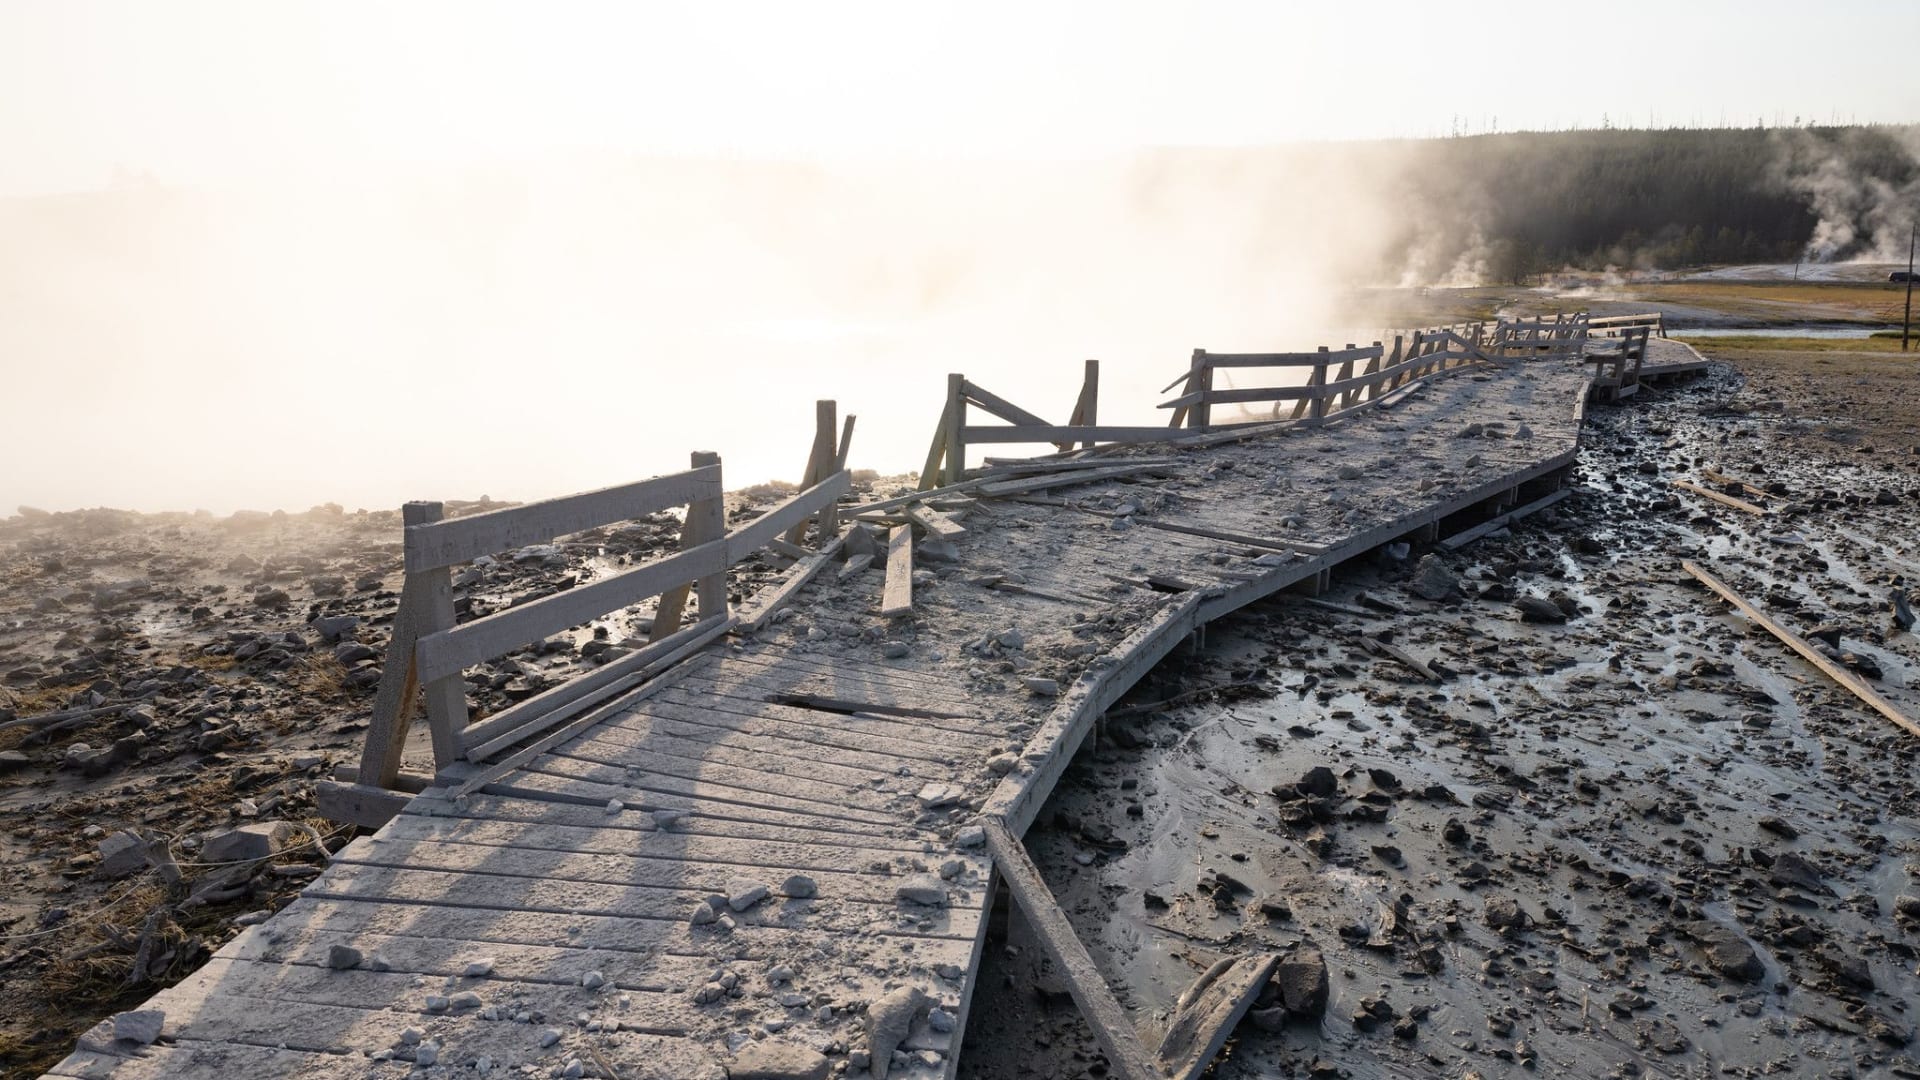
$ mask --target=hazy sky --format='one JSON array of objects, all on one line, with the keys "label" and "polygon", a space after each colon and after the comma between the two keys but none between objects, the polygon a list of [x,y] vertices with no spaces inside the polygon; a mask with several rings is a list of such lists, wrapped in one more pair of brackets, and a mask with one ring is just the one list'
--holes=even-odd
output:
[{"label": "hazy sky", "polygon": [[1441,135],[1455,128],[1633,125],[1915,120],[1920,85],[1867,43],[1912,41],[1920,31],[1916,0],[1555,3],[992,3],[516,3],[89,2],[85,0],[0,0],[0,194],[100,186],[118,165],[184,184],[290,170],[323,174],[372,162],[443,163],[578,150],[815,155],[1027,155],[1167,144],[1247,144],[1300,139]]}]

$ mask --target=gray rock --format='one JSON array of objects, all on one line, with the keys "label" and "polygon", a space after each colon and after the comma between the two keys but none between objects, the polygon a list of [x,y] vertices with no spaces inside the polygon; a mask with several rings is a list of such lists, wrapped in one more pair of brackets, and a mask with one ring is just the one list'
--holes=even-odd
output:
[{"label": "gray rock", "polygon": [[1051,678],[1031,677],[1022,680],[1022,685],[1031,693],[1037,696],[1048,697],[1056,696],[1059,692],[1059,685],[1057,680]]},{"label": "gray rock", "polygon": [[771,888],[763,882],[746,879],[735,879],[728,884],[728,907],[735,912],[743,912],[757,904],[771,895]]},{"label": "gray rock", "polygon": [[696,926],[714,923],[718,917],[714,907],[702,900],[693,909],[690,914],[689,923]]},{"label": "gray rock", "polygon": [[929,1003],[924,993],[916,987],[901,987],[870,1004],[866,1012],[868,1051],[871,1056],[869,1075],[876,1080],[886,1080],[895,1050],[904,1042],[922,1012],[928,1008]]},{"label": "gray rock", "polygon": [[807,1047],[780,1040],[768,1039],[749,1043],[740,1049],[727,1069],[728,1080],[826,1080],[830,1073],[830,1061],[819,1052]]},{"label": "gray rock", "polygon": [[1409,584],[1409,589],[1422,598],[1436,602],[1444,601],[1460,594],[1459,580],[1440,560],[1436,555],[1429,553],[1421,559]]},{"label": "gray rock", "polygon": [[1529,595],[1523,595],[1514,600],[1512,606],[1519,611],[1523,620],[1528,622],[1558,624],[1567,622],[1567,614],[1549,600]]},{"label": "gray rock", "polygon": [[201,849],[201,861],[221,863],[263,859],[272,855],[274,838],[282,826],[280,822],[252,822],[206,839]]},{"label": "gray rock", "polygon": [[1484,915],[1486,923],[1489,927],[1510,934],[1526,930],[1533,922],[1531,916],[1521,908],[1517,900],[1511,897],[1495,896],[1486,898],[1484,906]]},{"label": "gray rock", "polygon": [[327,962],[330,969],[337,970],[349,970],[360,966],[364,958],[362,951],[349,945],[335,943],[328,948]]},{"label": "gray rock", "polygon": [[989,758],[987,762],[987,769],[994,775],[1005,775],[1013,771],[1018,765],[1019,757],[1011,753],[1002,753]]},{"label": "gray rock", "polygon": [[817,895],[817,883],[810,875],[796,874],[787,878],[781,887],[781,893],[787,897],[800,899],[811,898]]},{"label": "gray rock", "polygon": [[159,1039],[164,1025],[165,1012],[158,1009],[144,1009],[118,1013],[111,1019],[114,1040],[124,1040],[144,1045],[151,1045]]},{"label": "gray rock", "polygon": [[1687,933],[1701,949],[1714,969],[1730,978],[1749,983],[1757,982],[1765,976],[1765,967],[1751,946],[1737,933],[1729,928],[1716,923],[1703,921],[1690,924],[1685,928]]},{"label": "gray rock", "polygon": [[984,827],[979,825],[969,825],[958,830],[954,835],[954,846],[961,848],[970,848],[982,846],[986,843],[987,836]]},{"label": "gray rock", "polygon": [[965,789],[958,785],[949,783],[932,782],[924,785],[915,796],[922,805],[930,809],[952,805],[961,801],[965,796]]},{"label": "gray rock", "polygon": [[1308,770],[1296,786],[1299,791],[1305,795],[1325,798],[1337,794],[1339,789],[1338,781],[1331,769],[1324,766],[1317,766]]},{"label": "gray rock", "polygon": [[933,875],[923,874],[911,877],[902,882],[897,889],[897,897],[902,901],[926,906],[943,907],[947,905],[948,895],[945,883]]},{"label": "gray rock", "polygon": [[26,767],[31,764],[31,759],[27,754],[17,751],[16,750],[0,751],[0,776]]},{"label": "gray rock", "polygon": [[145,839],[132,831],[123,829],[110,834],[99,842],[98,849],[100,860],[95,869],[96,874],[104,878],[115,879],[124,877],[143,869],[147,864]]},{"label": "gray rock", "polygon": [[1330,979],[1324,956],[1318,949],[1302,945],[1286,957],[1276,967],[1270,980],[1279,994],[1280,1003],[1289,1013],[1314,1018],[1324,1015],[1330,996]]},{"label": "gray rock", "polygon": [[347,615],[334,615],[315,618],[311,625],[315,632],[327,643],[335,643],[352,634],[358,627],[360,620],[357,616]]}]

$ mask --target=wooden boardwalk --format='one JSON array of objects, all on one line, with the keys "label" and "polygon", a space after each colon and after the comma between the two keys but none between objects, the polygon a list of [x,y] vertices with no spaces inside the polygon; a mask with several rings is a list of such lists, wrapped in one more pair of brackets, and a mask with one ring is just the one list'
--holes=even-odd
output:
[{"label": "wooden boardwalk", "polygon": [[[974,502],[948,561],[920,559],[909,618],[881,619],[882,572],[820,576],[761,632],[720,639],[626,698],[608,717],[460,796],[446,775],[379,831],[345,847],[297,901],[227,945],[198,973],[145,1005],[164,1012],[164,1038],[151,1047],[115,1038],[107,1021],[50,1075],[74,1077],[354,1077],[483,1073],[639,1077],[814,1076],[841,1060],[868,1076],[867,1053],[907,1055],[888,1076],[952,1075],[996,880],[979,822],[994,817],[1021,834],[1101,713],[1160,658],[1205,622],[1286,588],[1314,589],[1333,566],[1401,538],[1436,541],[1557,498],[1577,449],[1591,369],[1564,361],[1461,369],[1336,422],[1203,447],[1141,446],[1099,456],[1132,474]],[[1645,370],[1698,359],[1656,340]]]}]

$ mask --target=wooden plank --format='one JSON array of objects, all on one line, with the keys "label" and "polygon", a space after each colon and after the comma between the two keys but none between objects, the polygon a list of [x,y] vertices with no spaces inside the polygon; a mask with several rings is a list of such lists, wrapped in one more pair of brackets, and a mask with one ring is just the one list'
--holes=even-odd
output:
[{"label": "wooden plank", "polygon": [[[715,758],[708,743],[681,748],[691,753],[677,753],[653,740],[654,747],[630,751],[627,762],[609,764],[570,754],[562,746],[529,763],[531,770],[614,786],[626,785],[641,790],[673,790],[677,782],[732,788],[737,799],[751,801],[755,795],[823,813],[861,809],[865,820],[892,823],[912,791],[873,786],[873,776],[863,773],[851,779],[822,765],[812,772],[776,760],[752,765],[726,763]],[[912,778],[900,778],[900,785],[910,784]]]},{"label": "wooden plank", "polygon": [[949,515],[918,504],[909,504],[905,509],[906,516],[928,534],[938,539],[953,541],[966,535],[968,530]]},{"label": "wooden plank", "polygon": [[910,615],[912,611],[912,578],[913,570],[911,528],[906,526],[896,526],[889,535],[886,577],[880,610],[881,617],[894,618]]},{"label": "wooden plank", "polygon": [[692,833],[681,829],[615,829],[598,822],[587,826],[566,824],[470,818],[403,815],[376,838],[384,842],[430,842],[662,859],[728,866],[749,866],[759,859],[769,860],[764,865],[799,870],[819,869],[835,872],[862,872],[872,861],[891,862],[902,858],[905,847],[858,843],[858,838],[795,830],[772,830],[781,835],[755,838]]},{"label": "wooden plank", "polygon": [[1161,427],[1096,426],[1079,427],[1044,425],[1014,425],[1010,426],[969,426],[963,429],[967,443],[1007,444],[1079,442],[1091,441],[1139,443],[1165,442],[1170,438],[1169,429]]},{"label": "wooden plank", "polygon": [[[713,929],[690,926],[686,919],[584,914],[557,919],[543,912],[499,912],[450,906],[301,896],[282,913],[275,928],[285,926],[289,935],[309,935],[339,932],[499,945],[565,947],[578,950],[700,957],[717,954],[716,945],[726,950],[725,957],[763,960],[800,955],[829,940],[825,931],[804,926],[745,925],[723,938]],[[870,937],[882,962],[895,962],[902,974],[927,971],[937,964],[949,961],[955,949],[968,946],[946,933],[930,935],[911,927],[881,924]],[[961,928],[977,924],[977,917],[959,921]]]},{"label": "wooden plank", "polygon": [[952,426],[948,418],[954,409],[964,406],[950,398],[937,423],[935,433],[930,445],[929,451],[916,485],[922,491],[932,490],[944,483],[944,462],[946,451],[948,430]]},{"label": "wooden plank", "polygon": [[1378,345],[1364,348],[1352,348],[1336,351],[1322,350],[1313,352],[1232,354],[1211,352],[1205,354],[1208,364],[1216,368],[1281,367],[1309,367],[1325,362],[1339,363],[1348,360],[1362,360],[1379,355]]},{"label": "wooden plank", "polygon": [[1115,1075],[1126,1080],[1164,1080],[1164,1074],[1139,1039],[1131,1021],[1111,991],[1020,842],[999,818],[986,818],[985,826],[995,865],[1046,954],[1067,984],[1068,991],[1091,1029]]},{"label": "wooden plank", "polygon": [[1561,488],[1440,541],[1438,545],[1448,550],[1456,550],[1465,545],[1565,499],[1572,494],[1572,488]]},{"label": "wooden plank", "polygon": [[[700,722],[711,713],[714,724],[756,721],[846,733],[897,755],[906,755],[908,746],[918,743],[921,751],[917,756],[937,761],[947,760],[946,752],[927,746],[929,739],[952,748],[952,753],[978,753],[1005,744],[1005,735],[978,728],[965,728],[949,722],[868,714],[826,713],[811,709],[773,704],[764,700],[702,694],[694,687],[684,692],[668,691],[632,711],[635,716]],[[627,723],[625,713],[611,718],[610,725]]]},{"label": "wooden plank", "polygon": [[228,1043],[187,1042],[122,1050],[105,1045],[98,1049],[79,1049],[53,1066],[46,1075],[77,1080],[229,1080],[233,1077],[298,1077],[316,1080],[363,1080],[367,1073],[367,1060],[360,1052],[318,1052]]},{"label": "wooden plank", "polygon": [[[569,825],[604,832],[607,836],[624,838],[630,847],[641,842],[637,835],[660,828],[649,809],[627,807],[616,813],[608,813],[605,803],[597,805],[478,792],[455,799],[448,788],[435,788],[432,793],[411,803],[399,820],[460,818],[502,823]],[[665,831],[687,836],[827,843],[879,850],[924,851],[924,843],[908,830],[827,831],[808,825],[689,813],[677,819]]]},{"label": "wooden plank", "polygon": [[1869,706],[1911,734],[1920,735],[1920,723],[1907,716],[1865,682],[1860,676],[1836,663],[1808,642],[1735,593],[1731,588],[1693,561],[1682,561],[1682,567],[1714,592]]},{"label": "wooden plank", "polygon": [[[788,876],[801,872],[815,880],[821,905],[858,904],[889,908],[897,907],[899,878],[869,872],[865,867],[876,860],[873,853],[854,853],[857,863],[835,866],[832,857],[808,856],[804,846],[782,846],[749,841],[737,842],[749,849],[739,861],[694,860],[671,853],[658,856],[559,850],[371,837],[356,840],[334,856],[332,866],[442,872],[483,878],[474,889],[490,889],[501,879],[525,879],[551,884],[603,885],[689,894],[689,900],[729,891],[732,883],[743,878],[758,881],[777,891]],[[979,908],[986,898],[977,873],[949,882],[949,906]],[[777,894],[767,902],[777,907],[792,904],[792,899]]]},{"label": "wooden plank", "polygon": [[1048,421],[1001,398],[969,382],[963,382],[963,393],[970,402],[1003,419],[1017,425],[1040,426],[1049,426]]},{"label": "wooden plank", "polygon": [[315,803],[319,813],[333,821],[376,829],[385,825],[402,811],[413,796],[374,786],[320,779],[314,786]]},{"label": "wooden plank", "polygon": [[[771,724],[729,714],[706,713],[710,723],[698,723],[632,711],[575,738],[561,749],[567,755],[617,765],[633,764],[631,754],[651,749],[661,739],[672,752],[685,756],[696,753],[695,747],[705,745],[716,761],[752,766],[767,757],[790,768],[799,765],[826,770],[822,775],[843,775],[843,771],[859,771],[870,783],[875,777],[898,778],[911,760],[913,779],[955,779],[962,774],[955,764],[958,754],[939,762],[924,756],[904,761],[898,756],[818,740],[813,730],[783,730]],[[983,763],[980,755],[965,755],[970,767]],[[918,745],[906,740],[895,740],[902,745]]]},{"label": "wooden plank", "polygon": [[1149,473],[1165,471],[1166,466],[1124,464],[1093,470],[1070,470],[1058,474],[1037,476],[986,484],[977,489],[982,497],[999,498],[1058,487],[1099,482]]},{"label": "wooden plank", "polygon": [[834,501],[851,488],[851,474],[845,470],[840,470],[778,504],[759,517],[732,531],[726,538],[728,566],[738,563],[757,551],[796,522],[803,521]]},{"label": "wooden plank", "polygon": [[[733,619],[716,617],[695,624],[649,644],[597,670],[468,727],[461,741],[461,753],[467,760],[480,761],[519,740],[551,728],[590,707],[632,689],[689,656],[733,628]],[[582,685],[561,696],[554,691],[567,691],[575,682]]]},{"label": "wooden plank", "polygon": [[479,789],[484,793],[559,801],[604,808],[613,800],[638,811],[668,810],[839,833],[895,835],[904,829],[898,814],[883,816],[864,811],[823,810],[816,805],[766,797],[759,793],[671,777],[652,777],[644,787],[631,784],[606,784],[522,768]]},{"label": "wooden plank", "polygon": [[733,628],[729,619],[713,618],[685,628],[517,704],[468,727],[461,737],[462,753],[470,760],[478,761],[500,748],[495,741],[513,732],[516,739],[545,730],[614,695],[629,689]]},{"label": "wooden plank", "polygon": [[[313,898],[423,904],[500,913],[647,918],[685,923],[695,904],[704,902],[709,890],[694,888],[660,888],[634,884],[466,874],[426,869],[409,869],[336,863],[306,888],[305,895]],[[870,929],[888,919],[932,924],[921,931],[932,936],[958,936],[969,933],[980,922],[982,890],[953,885],[948,907],[904,910],[897,903],[883,904],[848,898],[831,904],[802,900],[771,900],[731,916],[738,924],[847,933]]]},{"label": "wooden plank", "polygon": [[1370,653],[1392,659],[1432,683],[1438,683],[1443,680],[1423,661],[1395,645],[1364,634],[1354,636],[1355,640]]},{"label": "wooden plank", "polygon": [[404,532],[405,565],[409,573],[466,562],[483,555],[512,550],[616,522],[640,517],[706,497],[719,497],[722,486],[721,467],[714,465],[627,484],[449,520],[406,525]]},{"label": "wooden plank", "polygon": [[1759,516],[1767,516],[1769,511],[1765,508],[1685,480],[1676,479],[1672,481],[1674,487],[1699,495],[1733,508]]},{"label": "wooden plank", "polygon": [[1195,984],[1182,993],[1176,1003],[1167,1032],[1154,1056],[1161,1072],[1169,1080],[1198,1080],[1208,1069],[1237,1024],[1265,988],[1280,960],[1279,953],[1222,958],[1209,968]]},{"label": "wooden plank", "polygon": [[840,555],[845,541],[843,534],[835,537],[820,550],[809,554],[787,569],[780,581],[773,585],[761,588],[739,605],[735,613],[735,621],[739,629],[749,632],[757,631],[779,610],[789,602]]}]

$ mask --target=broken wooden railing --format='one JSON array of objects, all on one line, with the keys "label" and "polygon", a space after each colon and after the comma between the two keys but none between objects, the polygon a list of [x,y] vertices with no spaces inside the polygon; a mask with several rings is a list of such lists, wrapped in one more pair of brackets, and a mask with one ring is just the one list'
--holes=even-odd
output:
[{"label": "broken wooden railing", "polygon": [[1517,359],[1555,361],[1580,358],[1589,334],[1590,320],[1586,312],[1556,315],[1551,321],[1540,315],[1531,319],[1501,320],[1482,347],[1485,357],[1496,360]]},{"label": "broken wooden railing", "polygon": [[[962,481],[967,447],[974,444],[1018,444],[1051,443],[1063,452],[1077,445],[1087,449],[1099,443],[1158,441],[1168,438],[1166,430],[1153,427],[1102,426],[1097,423],[1099,368],[1098,361],[1088,359],[1080,392],[1066,424],[1057,425],[967,380],[963,374],[949,374],[947,399],[919,482],[922,490]],[[970,425],[967,420],[971,408],[978,408],[1009,423],[1002,425]]]},{"label": "broken wooden railing", "polygon": [[[1164,389],[1182,386],[1182,395],[1157,406],[1174,411],[1169,426],[1205,430],[1227,426],[1213,424],[1212,406],[1271,403],[1274,415],[1257,423],[1286,418],[1316,424],[1335,412],[1375,401],[1416,381],[1469,364],[1484,363],[1480,326],[1414,331],[1410,338],[1396,336],[1391,353],[1378,341],[1364,348],[1349,344],[1344,349],[1297,353],[1231,354],[1195,350],[1187,373]],[[1309,370],[1303,385],[1216,388],[1215,373],[1221,370],[1302,369]],[[1288,416],[1279,415],[1284,402],[1294,404]]]},{"label": "broken wooden railing", "polygon": [[[423,690],[437,771],[461,762],[478,762],[562,722],[624,684],[658,671],[732,628],[725,575],[728,569],[769,546],[793,548],[782,536],[816,518],[824,544],[838,533],[837,499],[850,488],[850,474],[842,467],[846,443],[833,444],[831,408],[820,410],[827,430],[806,488],[739,528],[725,530],[721,462],[716,454],[695,453],[690,470],[631,484],[445,521],[441,503],[415,502],[403,508],[406,575],[361,761],[348,786],[362,790],[333,793],[346,802],[389,790],[420,790],[422,777],[401,777],[401,758],[419,690]],[[637,567],[463,623],[456,621],[451,569],[461,563],[682,506],[686,507],[680,550]],[[464,670],[561,632],[658,596],[649,643],[605,665],[470,724]],[[688,598],[697,598],[697,621],[681,627]]]}]

